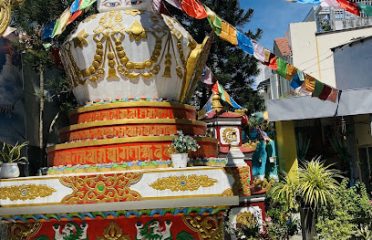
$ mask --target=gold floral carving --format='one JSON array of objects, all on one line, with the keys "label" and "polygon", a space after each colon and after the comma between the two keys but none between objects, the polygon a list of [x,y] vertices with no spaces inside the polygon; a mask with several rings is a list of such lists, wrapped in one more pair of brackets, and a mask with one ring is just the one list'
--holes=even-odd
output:
[{"label": "gold floral carving", "polygon": [[126,31],[129,35],[130,36],[130,40],[134,40],[138,42],[142,40],[147,38],[146,32],[141,23],[137,20],[135,20],[131,27],[126,30]]},{"label": "gold floral carving", "polygon": [[224,141],[225,142],[229,144],[233,143],[231,142],[236,142],[237,140],[237,129],[233,128],[225,128],[222,133],[222,137]]},{"label": "gold floral carving", "polygon": [[141,15],[143,12],[141,10],[135,9],[128,9],[124,11],[125,13],[125,14],[133,16]]},{"label": "gold floral carving", "polygon": [[47,197],[53,194],[56,190],[46,185],[39,185],[29,184],[27,185],[23,185],[4,187],[0,187],[0,199],[4,200],[8,199],[12,201],[23,200],[33,200],[39,197],[42,198]]},{"label": "gold floral carving", "polygon": [[9,0],[0,0],[0,37],[5,32],[7,28],[10,23],[11,19],[11,1]]},{"label": "gold floral carving", "polygon": [[10,224],[9,227],[9,235],[10,239],[8,240],[23,240],[30,239],[36,234],[39,232],[42,226],[42,223],[31,223],[27,224],[24,223],[20,224]]},{"label": "gold floral carving", "polygon": [[230,188],[226,189],[222,194],[222,196],[227,197],[234,196],[234,193],[232,189]]},{"label": "gold floral carving", "polygon": [[62,200],[62,203],[69,204],[82,204],[91,203],[114,202],[136,201],[141,199],[141,195],[137,192],[130,189],[130,186],[138,182],[142,177],[142,173],[137,173],[132,172],[128,173],[124,173],[107,175],[79,176],[62,177],[59,181],[65,186],[73,189],[73,192]]},{"label": "gold floral carving", "polygon": [[130,240],[130,238],[129,236],[124,234],[122,230],[118,224],[114,222],[111,222],[109,226],[105,229],[102,237],[98,237],[97,240]]},{"label": "gold floral carving", "polygon": [[216,217],[211,216],[205,217],[196,215],[194,216],[189,215],[191,216],[186,216],[183,218],[183,222],[192,230],[198,233],[199,237],[199,239],[208,240],[219,240],[224,239],[224,235],[223,222]]},{"label": "gold floral carving", "polygon": [[85,30],[81,30],[73,40],[74,46],[75,48],[80,47],[78,48],[82,48],[88,45],[88,41],[85,39],[89,36],[88,35]]},{"label": "gold floral carving", "polygon": [[206,175],[198,175],[192,174],[194,175],[187,175],[189,176],[184,175],[180,176],[172,176],[161,178],[150,184],[150,186],[154,189],[163,191],[164,190],[171,190],[172,192],[187,191],[197,191],[199,188],[204,187],[210,187],[216,184],[218,180],[210,178]]}]

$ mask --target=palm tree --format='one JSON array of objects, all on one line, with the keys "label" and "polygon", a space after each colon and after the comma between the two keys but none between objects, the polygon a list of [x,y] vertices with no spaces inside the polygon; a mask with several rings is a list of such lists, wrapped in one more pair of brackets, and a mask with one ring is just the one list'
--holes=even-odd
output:
[{"label": "palm tree", "polygon": [[285,200],[289,208],[295,207],[294,203],[298,203],[301,217],[302,233],[304,240],[313,239],[315,235],[315,223],[318,210],[323,206],[328,206],[334,202],[333,194],[339,185],[337,178],[343,178],[337,170],[329,168],[333,165],[325,166],[320,160],[320,156],[310,161],[305,162],[299,169],[298,181],[288,178],[288,175],[283,182],[279,183],[271,189],[271,195],[274,201],[278,201]]}]

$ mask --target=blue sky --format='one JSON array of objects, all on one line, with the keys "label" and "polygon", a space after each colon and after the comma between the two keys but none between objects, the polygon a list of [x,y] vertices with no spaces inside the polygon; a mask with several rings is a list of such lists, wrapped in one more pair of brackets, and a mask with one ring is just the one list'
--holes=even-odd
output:
[{"label": "blue sky", "polygon": [[294,22],[301,22],[305,17],[313,5],[309,4],[290,3],[285,0],[241,0],[240,3],[242,8],[246,9],[250,8],[254,9],[254,14],[251,21],[246,25],[244,31],[249,29],[254,30],[258,28],[263,29],[263,33],[262,37],[259,41],[263,46],[269,49],[272,49],[274,38],[285,36],[285,34],[288,30],[288,24]]}]

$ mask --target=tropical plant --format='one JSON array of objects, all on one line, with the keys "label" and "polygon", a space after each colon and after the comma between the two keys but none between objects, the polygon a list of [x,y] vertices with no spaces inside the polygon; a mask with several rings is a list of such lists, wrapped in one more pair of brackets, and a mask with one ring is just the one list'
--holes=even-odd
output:
[{"label": "tropical plant", "polygon": [[334,195],[339,185],[337,178],[343,178],[338,171],[330,168],[332,165],[326,166],[320,161],[320,157],[304,163],[299,169],[298,179],[292,179],[287,176],[286,175],[285,180],[273,186],[270,192],[274,200],[279,202],[284,200],[287,204],[288,210],[299,207],[297,208],[300,210],[301,218],[302,233],[304,239],[313,239],[315,235],[315,228],[316,218],[320,208],[323,207],[328,207],[336,201]]},{"label": "tropical plant", "polygon": [[283,180],[274,184],[271,188],[269,192],[269,196],[271,196],[274,201],[275,202],[279,203],[284,202],[285,204],[285,211],[287,212],[291,210],[297,210],[298,208],[298,203],[296,200],[297,191],[298,191],[297,187],[298,183],[297,179],[290,178],[287,174],[286,176],[284,176]]},{"label": "tropical plant", "polygon": [[311,161],[305,163],[303,167],[299,168],[299,183],[297,187],[298,191],[298,195],[305,204],[315,210],[322,206],[327,206],[334,202],[334,193],[337,189],[339,185],[337,178],[341,179],[343,178],[338,170],[329,168],[333,165],[326,166],[320,161],[320,157]]},{"label": "tropical plant", "polygon": [[186,153],[193,152],[197,151],[200,147],[197,142],[193,137],[186,135],[184,135],[182,131],[178,131],[178,135],[176,137],[172,142],[171,146],[170,147],[171,152],[176,153]]},{"label": "tropical plant", "polygon": [[27,158],[22,156],[21,157],[21,152],[24,147],[29,143],[25,142],[20,144],[16,143],[17,144],[13,145],[3,142],[2,145],[2,147],[0,153],[0,161],[3,163],[13,163],[23,161],[27,161]]}]

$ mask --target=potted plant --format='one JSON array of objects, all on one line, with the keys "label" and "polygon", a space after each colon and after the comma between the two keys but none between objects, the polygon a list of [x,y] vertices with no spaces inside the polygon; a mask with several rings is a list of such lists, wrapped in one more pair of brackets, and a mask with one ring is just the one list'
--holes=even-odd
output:
[{"label": "potted plant", "polygon": [[15,145],[8,144],[4,142],[3,141],[2,147],[0,151],[0,160],[2,163],[0,174],[0,178],[14,178],[19,177],[20,173],[18,165],[18,163],[23,161],[27,161],[26,157],[21,156],[21,152],[24,147],[28,145],[27,144],[26,142],[20,144],[16,143]]},{"label": "potted plant", "polygon": [[177,136],[176,137],[172,142],[171,147],[170,145],[172,163],[174,168],[183,168],[187,166],[188,158],[188,153],[191,152],[195,152],[200,147],[194,138],[190,136],[186,135],[184,135],[182,131],[179,131]]}]

